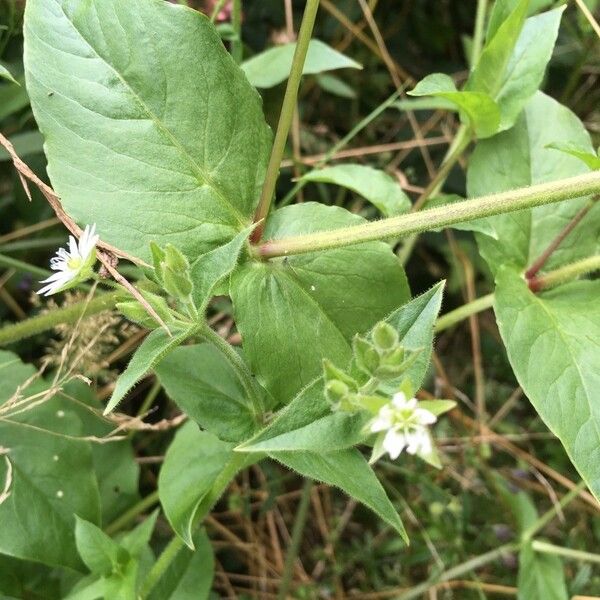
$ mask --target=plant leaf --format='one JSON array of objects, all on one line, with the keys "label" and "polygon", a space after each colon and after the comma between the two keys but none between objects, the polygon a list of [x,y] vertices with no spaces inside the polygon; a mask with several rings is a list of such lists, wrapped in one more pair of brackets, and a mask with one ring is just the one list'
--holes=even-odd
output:
[{"label": "plant leaf", "polygon": [[[290,43],[273,47],[259,54],[244,62],[241,67],[250,83],[257,88],[271,88],[286,80],[289,76],[291,69],[296,43]],[[321,73],[344,68],[362,69],[361,65],[318,39],[311,39],[303,69],[304,75]]]},{"label": "plant leaf", "polygon": [[244,245],[256,225],[252,225],[241,232],[228,243],[213,250],[199,257],[191,267],[191,277],[194,285],[193,292],[193,298],[200,314],[204,314],[207,305],[216,287],[232,273],[236,266]]},{"label": "plant leaf", "polygon": [[527,19],[517,41],[503,76],[498,94],[495,98],[500,108],[501,115],[500,130],[508,129],[513,126],[524,107],[539,88],[542,82],[546,67],[552,56],[562,15],[566,5]]},{"label": "plant leaf", "polygon": [[85,520],[75,516],[76,520],[75,533],[76,541],[78,550],[84,562],[92,573],[102,575],[109,575],[114,571],[118,570],[120,566],[129,560],[129,554],[123,549],[97,526]]},{"label": "plant leaf", "polygon": [[16,79],[13,76],[9,70],[9,69],[4,66],[5,65],[0,64],[0,78],[4,79],[8,81],[17,85],[20,85]]},{"label": "plant leaf", "polygon": [[170,336],[162,329],[157,329],[151,332],[137,349],[126,369],[118,378],[112,396],[103,414],[107,414],[115,408],[133,386],[161,361],[165,356],[200,329],[201,325],[192,325],[179,330]]},{"label": "plant leaf", "polygon": [[[213,504],[202,507],[202,501],[208,497],[221,476],[240,458],[232,453],[233,445],[222,441],[210,433],[199,430],[197,424],[189,422],[185,424],[178,432],[168,449],[159,477],[159,493],[161,503],[168,520],[176,533],[190,548],[194,550],[193,533],[193,524],[211,509]],[[246,464],[239,463],[240,470]]]},{"label": "plant leaf", "polygon": [[[50,394],[49,398],[31,410],[12,415],[9,411],[3,414],[4,419],[0,424],[0,444],[5,452],[0,457],[0,480],[2,488],[11,469],[12,477],[8,498],[0,505],[0,553],[55,566],[65,566],[80,571],[83,565],[76,550],[74,532],[74,514],[95,523],[100,521],[100,502],[97,483],[93,469],[92,454],[89,442],[76,439],[82,432],[81,422],[74,410],[68,410]],[[36,371],[32,366],[23,364],[16,355],[0,350],[0,405],[4,405],[24,383],[35,375]],[[40,377],[20,392],[23,399],[44,392],[50,388]],[[44,515],[43,524],[39,516]]]},{"label": "plant leaf", "polygon": [[559,142],[552,142],[545,147],[557,150],[577,158],[586,164],[590,170],[596,170],[600,169],[600,157],[597,153],[591,152],[586,148],[581,147],[574,144]]},{"label": "plant leaf", "polygon": [[[490,139],[479,142],[470,160],[467,175],[468,195],[472,197],[560,179],[587,172],[586,166],[577,159],[545,147],[557,138],[593,152],[589,136],[579,119],[568,109],[542,93],[537,93],[529,102],[514,128]],[[524,268],[538,258],[556,236],[587,202],[587,197],[489,218],[482,221],[494,232],[494,237],[476,234],[480,252],[492,270],[497,270],[501,265],[511,263]],[[569,262],[595,254],[600,246],[600,205],[594,207],[587,216],[563,242],[546,263],[545,269],[552,269]]]},{"label": "plant leaf", "polygon": [[[335,364],[346,365],[351,357],[350,341],[355,333],[368,331],[377,321],[408,300],[409,293],[405,275],[390,247],[381,241],[341,249],[261,262],[247,262],[232,275],[231,294],[238,328],[242,335],[245,355],[260,384],[268,390],[280,405],[288,402],[305,386],[320,374],[322,358],[330,358]],[[272,214],[265,229],[265,240],[362,223],[363,219],[343,209],[308,202],[283,208]]]},{"label": "plant leaf", "polygon": [[472,91],[458,91],[452,79],[447,75],[440,73],[434,73],[421,80],[412,91],[407,94],[414,96],[429,96],[442,98],[455,104],[471,125],[479,138],[485,138],[494,135],[498,130],[500,123],[500,111],[498,105],[490,95],[484,92]]},{"label": "plant leaf", "polygon": [[501,87],[502,79],[525,21],[530,0],[520,0],[516,2],[511,2],[511,10],[503,12],[504,20],[500,24],[492,19],[489,31],[491,35],[484,46],[477,64],[471,73],[465,89],[469,91],[482,92],[495,99]]},{"label": "plant leaf", "polygon": [[411,206],[410,200],[398,183],[393,177],[383,171],[368,166],[357,164],[343,164],[310,171],[300,179],[307,181],[329,183],[348,188],[367,199],[384,215],[389,217],[407,212]]},{"label": "plant leaf", "polygon": [[495,299],[495,309],[500,332],[507,349],[509,359],[518,381],[538,413],[551,431],[559,438],[573,463],[596,497],[600,498],[600,373],[597,367],[600,355],[600,281],[580,281],[571,283],[539,295],[532,293],[521,276],[513,269],[506,267],[498,272]]},{"label": "plant leaf", "polygon": [[396,531],[407,544],[408,538],[400,517],[385,492],[371,468],[358,450],[352,449],[336,452],[320,454],[307,452],[295,453],[280,452],[270,454],[271,457],[304,476],[320,481],[339,488],[369,508]]},{"label": "plant leaf", "polygon": [[33,0],[26,5],[24,32],[27,87],[38,126],[45,137],[51,182],[70,216],[83,223],[96,223],[102,239],[138,257],[148,260],[151,239],[163,246],[169,241],[192,259],[228,241],[249,224],[258,197],[269,154],[271,136],[263,118],[259,96],[226,51],[213,25],[203,14],[170,3],[151,0],[90,0],[82,3],[69,0]]},{"label": "plant leaf", "polygon": [[519,555],[518,596],[518,600],[568,600],[569,596],[566,586],[563,564],[558,557],[548,554],[535,553],[530,544],[525,544],[522,548]]},{"label": "plant leaf", "polygon": [[204,429],[226,441],[238,442],[249,437],[255,430],[255,420],[251,402],[247,397],[246,393],[235,372],[216,347],[210,344],[195,345],[179,347],[158,364],[155,370],[161,383],[172,400]]}]

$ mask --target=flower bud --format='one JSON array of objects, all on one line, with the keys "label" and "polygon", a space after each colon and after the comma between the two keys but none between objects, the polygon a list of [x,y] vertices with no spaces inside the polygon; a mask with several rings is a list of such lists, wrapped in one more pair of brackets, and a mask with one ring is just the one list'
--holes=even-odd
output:
[{"label": "flower bud", "polygon": [[[144,306],[140,302],[133,300],[116,303],[116,308],[129,320],[142,326],[148,329],[155,329],[158,325],[155,319],[149,314]],[[172,315],[169,307],[165,299],[161,297],[146,291],[141,291],[143,297],[152,307],[165,323],[172,320]]]},{"label": "flower bud", "polygon": [[372,376],[379,366],[380,362],[380,357],[376,349],[370,342],[359,336],[355,336],[353,342],[354,356],[357,367],[367,375]]},{"label": "flower bud", "polygon": [[325,389],[325,393],[328,401],[332,404],[337,404],[343,401],[348,395],[350,390],[346,384],[341,381],[337,380],[331,380],[326,383]]},{"label": "flower bud", "polygon": [[374,327],[372,335],[373,340],[377,348],[382,351],[389,350],[398,344],[399,340],[398,333],[392,326],[387,323],[382,321],[380,322]]},{"label": "flower bud", "polygon": [[188,301],[193,288],[192,282],[187,272],[177,272],[166,266],[163,270],[163,285],[168,294],[182,301]]}]

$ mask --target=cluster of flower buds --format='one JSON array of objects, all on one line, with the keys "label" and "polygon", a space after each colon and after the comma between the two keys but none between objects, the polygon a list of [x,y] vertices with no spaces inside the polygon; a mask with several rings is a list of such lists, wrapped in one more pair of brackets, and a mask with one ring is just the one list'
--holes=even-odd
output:
[{"label": "cluster of flower buds", "polygon": [[155,275],[158,282],[169,295],[178,300],[184,303],[190,303],[193,285],[190,273],[190,266],[188,260],[176,247],[171,244],[167,244],[164,248],[159,247],[156,243],[151,242],[150,246],[152,255]]},{"label": "cluster of flower buds", "polygon": [[440,461],[432,441],[429,427],[436,422],[438,415],[449,410],[454,406],[453,402],[442,400],[420,402],[415,398],[408,372],[420,351],[408,351],[401,343],[397,332],[389,323],[381,322],[374,327],[369,337],[355,336],[353,343],[353,361],[347,373],[326,359],[323,363],[326,397],[333,410],[365,415],[365,441],[371,441],[373,448],[371,462],[375,461],[386,452],[394,460],[404,451],[418,456],[433,466],[440,467]]},{"label": "cluster of flower buds", "polygon": [[354,358],[358,369],[370,377],[383,381],[397,378],[407,371],[417,358],[419,351],[409,352],[400,344],[398,333],[391,325],[382,321],[376,325],[372,332],[370,341],[366,338],[356,335],[353,341]]}]

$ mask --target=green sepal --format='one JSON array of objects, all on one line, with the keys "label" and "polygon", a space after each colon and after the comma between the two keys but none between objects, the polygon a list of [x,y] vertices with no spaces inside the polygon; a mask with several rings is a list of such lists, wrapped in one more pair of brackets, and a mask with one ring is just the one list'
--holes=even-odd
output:
[{"label": "green sepal", "polygon": [[354,357],[357,367],[369,377],[373,375],[379,366],[380,362],[380,357],[375,347],[363,337],[356,335],[353,340],[353,345]]},{"label": "green sepal", "polygon": [[372,333],[372,338],[374,343],[378,350],[385,351],[393,349],[397,346],[399,339],[398,333],[395,328],[383,321],[376,324]]}]

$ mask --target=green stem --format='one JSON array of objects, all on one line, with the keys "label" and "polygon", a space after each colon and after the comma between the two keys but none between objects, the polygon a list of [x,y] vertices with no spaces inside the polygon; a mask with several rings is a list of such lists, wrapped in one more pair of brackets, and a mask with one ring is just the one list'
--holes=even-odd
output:
[{"label": "green stem", "polygon": [[[296,106],[298,93],[306,56],[311,38],[319,4],[319,0],[307,0],[299,33],[290,74],[287,85],[277,129],[263,187],[261,197],[255,215],[254,222],[262,222],[268,214],[273,196],[285,147]],[[263,227],[262,223],[253,231],[252,238],[255,242],[261,239]]]},{"label": "green stem", "polygon": [[[323,167],[334,155],[345,147],[359,133],[388,108],[394,104],[401,93],[401,90],[397,90],[387,99],[362,120],[345,136],[330,148],[319,162],[314,165],[315,169]],[[283,206],[288,205],[300,190],[304,188],[307,183],[306,180],[300,179],[281,201],[278,205]]]},{"label": "green stem", "polygon": [[141,599],[147,598],[150,593],[163,576],[179,553],[186,545],[180,537],[174,536],[167,545],[156,562],[151,569],[145,579],[140,592]]},{"label": "green stem", "polygon": [[436,322],[434,332],[439,333],[449,328],[467,318],[473,315],[492,307],[494,299],[494,294],[492,293],[475,300],[443,315]]},{"label": "green stem", "polygon": [[5,255],[0,254],[0,266],[14,269],[18,271],[29,273],[41,277],[48,277],[51,271],[44,269]]},{"label": "green stem", "polygon": [[288,593],[292,580],[294,566],[299,550],[308,515],[308,511],[310,504],[310,497],[313,485],[312,479],[305,479],[300,500],[292,530],[291,540],[286,555],[283,573],[278,593],[277,600],[284,600],[288,597]]},{"label": "green stem", "polygon": [[83,316],[87,317],[114,308],[118,299],[123,293],[113,292],[97,296],[89,301],[82,301],[67,307],[54,310],[15,324],[9,325],[0,329],[0,347],[43,332],[63,323],[76,323]]},{"label": "green stem", "polygon": [[545,513],[534,523],[522,533],[521,538],[522,542],[529,542],[531,538],[544,528],[547,524],[551,522],[559,511],[566,507],[569,503],[573,501],[586,486],[585,480],[581,482],[566,494],[565,494],[561,500]]},{"label": "green stem", "polygon": [[534,551],[542,553],[551,554],[571,559],[600,564],[600,555],[583,551],[566,548],[558,546],[542,541],[534,540],[532,543],[532,547]]},{"label": "green stem", "polygon": [[480,56],[483,45],[484,31],[488,2],[488,0],[478,0],[476,13],[474,30],[472,42],[472,48],[470,60],[470,65],[472,71],[477,64]]},{"label": "green stem", "polygon": [[231,53],[236,63],[241,64],[243,57],[243,46],[241,34],[242,18],[242,5],[241,0],[233,0],[232,7],[232,26],[235,33],[235,37],[231,46]]},{"label": "green stem", "polygon": [[228,0],[218,0],[213,9],[212,13],[210,17],[210,21],[214,23],[216,19],[219,14],[223,9],[227,1]]},{"label": "green stem", "polygon": [[600,255],[595,255],[583,259],[562,267],[538,277],[532,278],[529,282],[529,286],[532,291],[546,290],[579,278],[580,276],[589,274],[600,269]]},{"label": "green stem", "polygon": [[263,402],[256,390],[254,379],[245,362],[230,344],[209,326],[205,326],[199,335],[207,341],[212,343],[218,348],[234,370],[235,370],[243,386],[246,393],[252,402],[256,420],[258,424],[262,424],[262,419],[265,409]]},{"label": "green stem", "polygon": [[510,191],[481,197],[427,210],[350,227],[300,236],[294,236],[266,242],[254,248],[255,255],[261,258],[268,258],[299,254],[359,244],[365,242],[392,238],[413,233],[418,233],[476,219],[544,205],[600,192],[600,172],[596,171],[569,178]]},{"label": "green stem", "polygon": [[141,514],[159,502],[159,495],[158,491],[155,491],[150,494],[141,500],[116,519],[105,528],[105,533],[110,536],[125,528]]}]

